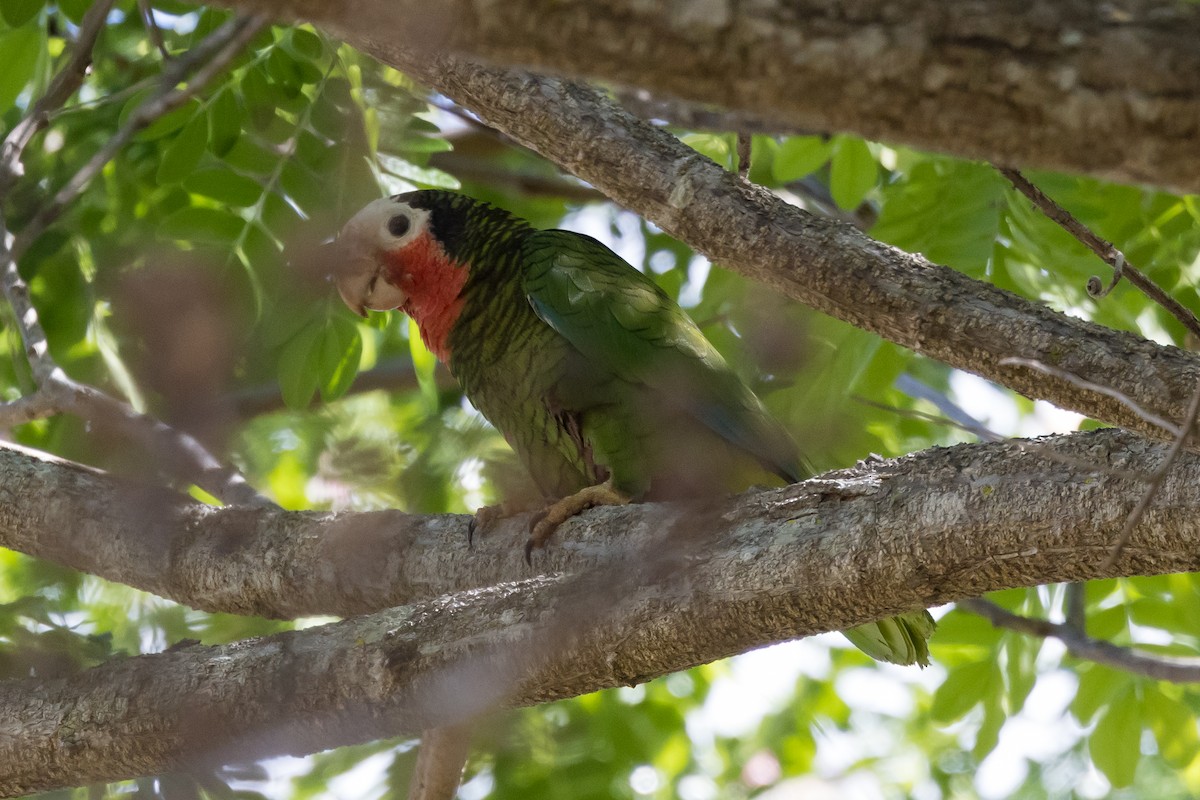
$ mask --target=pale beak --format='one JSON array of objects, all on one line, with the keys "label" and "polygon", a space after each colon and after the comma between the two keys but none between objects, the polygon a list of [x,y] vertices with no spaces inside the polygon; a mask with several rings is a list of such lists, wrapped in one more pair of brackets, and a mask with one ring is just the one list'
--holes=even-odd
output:
[{"label": "pale beak", "polygon": [[336,274],[336,283],[339,294],[349,308],[364,318],[367,310],[394,310],[405,304],[407,297],[406,293],[393,285],[386,279],[382,266],[374,259],[360,257],[349,262]]}]

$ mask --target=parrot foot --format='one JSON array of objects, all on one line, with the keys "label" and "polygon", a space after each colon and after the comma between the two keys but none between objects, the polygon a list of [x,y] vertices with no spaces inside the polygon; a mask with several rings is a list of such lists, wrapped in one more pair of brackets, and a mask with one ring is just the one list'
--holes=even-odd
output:
[{"label": "parrot foot", "polygon": [[590,486],[557,501],[548,506],[534,516],[530,523],[530,537],[525,546],[525,561],[531,565],[531,554],[534,549],[541,549],[561,524],[585,510],[596,506],[609,505],[625,505],[631,502],[631,498],[615,489],[609,481],[599,484]]},{"label": "parrot foot", "polygon": [[510,501],[506,501],[499,504],[483,506],[477,509],[473,517],[468,524],[468,548],[472,547],[476,533],[483,534],[494,524],[500,520],[531,509],[525,504]]}]

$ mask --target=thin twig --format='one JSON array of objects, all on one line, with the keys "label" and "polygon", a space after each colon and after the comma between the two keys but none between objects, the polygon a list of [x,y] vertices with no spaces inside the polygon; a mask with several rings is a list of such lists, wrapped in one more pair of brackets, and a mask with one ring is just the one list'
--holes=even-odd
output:
[{"label": "thin twig", "polygon": [[1065,625],[1076,631],[1081,635],[1086,635],[1086,582],[1073,582],[1066,584],[1065,597]]},{"label": "thin twig", "polygon": [[171,56],[166,47],[162,32],[155,20],[148,0],[138,0],[137,4],[144,27],[151,40],[159,51],[165,61],[171,60]]},{"label": "thin twig", "polygon": [[[166,64],[158,89],[131,114],[124,124],[71,178],[22,230],[12,247],[13,256],[19,260],[30,244],[51,224],[58,219],[109,161],[142,129],[195,96],[232,61],[267,22],[265,16],[237,16],[225,23],[185,55]],[[202,64],[184,87],[178,86],[192,69]]]},{"label": "thin twig", "polygon": [[1097,393],[1117,401],[1147,422],[1164,430],[1173,436],[1178,436],[1180,430],[1178,426],[1162,417],[1145,409],[1132,399],[1123,393],[1110,387],[1088,381],[1068,372],[1033,359],[1010,357],[999,360],[999,366],[1024,366],[1065,381],[1078,388]]},{"label": "thin twig", "polygon": [[980,598],[960,601],[958,607],[984,617],[994,626],[1044,638],[1055,638],[1061,641],[1073,656],[1149,678],[1180,683],[1200,682],[1200,659],[1182,659],[1150,656],[1109,642],[1088,637],[1072,626],[1014,614],[987,600]]},{"label": "thin twig", "polygon": [[736,135],[737,139],[736,147],[737,153],[737,170],[740,177],[747,178],[749,173],[751,164],[752,138],[751,134],[745,131],[738,131]]},{"label": "thin twig", "polygon": [[1105,566],[1110,567],[1116,563],[1142,517],[1160,488],[1167,473],[1176,461],[1195,425],[1197,415],[1200,411],[1200,383],[1198,383],[1190,401],[1182,424],[1163,461],[1151,476],[1142,497],[1129,515],[1124,526],[1107,559]]},{"label": "thin twig", "polygon": [[1115,246],[1097,235],[1033,184],[1017,170],[998,166],[998,171],[1049,218],[1091,250],[1114,269],[1114,278],[1106,290],[1098,278],[1089,281],[1088,290],[1093,297],[1104,297],[1123,275],[1150,299],[1165,309],[1195,336],[1200,337],[1200,320],[1189,310],[1169,295],[1139,270],[1135,268]]}]

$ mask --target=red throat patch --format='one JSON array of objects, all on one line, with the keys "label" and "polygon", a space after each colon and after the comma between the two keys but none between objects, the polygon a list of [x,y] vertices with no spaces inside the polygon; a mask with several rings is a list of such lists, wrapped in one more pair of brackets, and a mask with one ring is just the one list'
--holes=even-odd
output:
[{"label": "red throat patch", "polygon": [[383,254],[387,266],[389,282],[404,291],[408,298],[400,310],[412,317],[417,324],[426,347],[441,361],[448,364],[450,359],[448,337],[462,310],[463,301],[459,296],[468,276],[468,267],[450,258],[440,243],[426,231],[415,238],[406,246]]}]

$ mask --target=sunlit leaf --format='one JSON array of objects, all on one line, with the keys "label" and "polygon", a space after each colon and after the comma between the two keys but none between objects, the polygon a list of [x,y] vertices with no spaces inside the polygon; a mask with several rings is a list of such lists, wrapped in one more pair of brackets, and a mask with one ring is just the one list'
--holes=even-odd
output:
[{"label": "sunlit leaf", "polygon": [[862,202],[868,192],[876,185],[878,178],[878,166],[865,141],[854,137],[838,136],[834,142],[830,170],[830,190],[834,200],[841,208],[853,210]]},{"label": "sunlit leaf", "polygon": [[1107,710],[1101,717],[1088,740],[1089,751],[1095,764],[1116,789],[1133,784],[1135,771],[1141,757],[1142,716],[1140,702],[1130,687],[1113,699]]},{"label": "sunlit leaf", "polygon": [[0,32],[0,113],[11,107],[19,95],[34,75],[38,59],[38,54],[44,45],[44,34],[35,24]]},{"label": "sunlit leaf", "polygon": [[785,183],[808,175],[824,166],[829,160],[833,152],[833,141],[825,137],[809,136],[788,137],[781,143],[774,156],[773,175],[776,180]]}]

